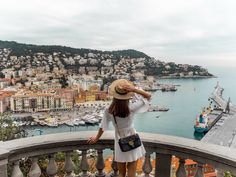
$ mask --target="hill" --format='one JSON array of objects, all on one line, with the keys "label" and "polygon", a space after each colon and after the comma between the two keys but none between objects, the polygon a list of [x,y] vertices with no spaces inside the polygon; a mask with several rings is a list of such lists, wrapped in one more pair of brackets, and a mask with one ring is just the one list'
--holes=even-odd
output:
[{"label": "hill", "polygon": [[104,51],[92,49],[78,48],[74,48],[56,45],[40,45],[24,44],[11,41],[0,41],[0,69],[13,68],[12,70],[42,67],[46,67],[45,70],[49,71],[53,71],[54,68],[65,69],[72,73],[81,74],[94,74],[108,77],[111,76],[133,75],[135,78],[135,74],[140,73],[147,76],[149,75],[163,77],[211,77],[212,75],[205,69],[200,66],[194,65],[194,66],[186,64],[176,64],[172,62],[167,63],[151,57],[142,52],[133,49],[112,51]]}]

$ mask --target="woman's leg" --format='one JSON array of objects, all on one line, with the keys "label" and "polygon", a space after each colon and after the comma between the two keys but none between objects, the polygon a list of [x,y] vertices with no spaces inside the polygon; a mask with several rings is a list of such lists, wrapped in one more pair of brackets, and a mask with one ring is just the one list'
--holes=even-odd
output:
[{"label": "woman's leg", "polygon": [[118,163],[119,177],[125,177],[126,175],[126,163],[124,163],[118,162]]},{"label": "woman's leg", "polygon": [[128,162],[127,166],[128,170],[128,177],[135,177],[136,173],[137,161],[132,161],[134,162]]}]

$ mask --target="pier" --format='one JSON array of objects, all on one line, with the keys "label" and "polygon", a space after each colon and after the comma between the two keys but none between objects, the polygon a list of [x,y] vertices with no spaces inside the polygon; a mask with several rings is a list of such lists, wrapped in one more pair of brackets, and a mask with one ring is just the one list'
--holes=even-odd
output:
[{"label": "pier", "polygon": [[222,95],[224,89],[219,86],[219,84],[217,84],[214,91],[211,96],[210,99],[215,102],[215,103],[219,108],[223,110],[222,114],[219,117],[214,123],[210,129],[207,133],[202,139],[201,141],[204,142],[215,144],[228,147],[232,147],[236,148],[236,106],[231,103],[229,97],[228,101],[225,100]]}]

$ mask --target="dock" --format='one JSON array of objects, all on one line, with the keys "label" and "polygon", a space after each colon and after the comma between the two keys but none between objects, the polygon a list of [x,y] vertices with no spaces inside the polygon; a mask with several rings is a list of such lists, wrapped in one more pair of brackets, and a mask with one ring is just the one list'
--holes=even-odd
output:
[{"label": "dock", "polygon": [[236,106],[231,103],[229,97],[228,101],[225,100],[222,95],[224,89],[219,86],[219,84],[217,84],[214,91],[211,96],[210,99],[215,102],[219,109],[223,110],[221,115],[217,118],[210,129],[206,134],[201,140],[201,141],[214,144],[221,145],[223,146],[236,148]]}]

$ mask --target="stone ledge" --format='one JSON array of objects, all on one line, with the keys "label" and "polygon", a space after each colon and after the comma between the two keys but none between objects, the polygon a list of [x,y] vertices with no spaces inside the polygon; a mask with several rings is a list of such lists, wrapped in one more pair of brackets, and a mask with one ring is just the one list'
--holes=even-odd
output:
[{"label": "stone ledge", "polygon": [[[53,134],[32,137],[19,139],[14,140],[0,143],[0,160],[8,158],[15,160],[19,159],[25,156],[34,156],[51,153],[79,149],[108,148],[112,149],[114,142],[114,131],[109,131],[105,132],[101,139],[97,144],[93,145],[87,145],[87,139],[92,136],[95,136],[97,132],[95,131],[82,131],[80,132],[73,132]],[[140,132],[139,134],[142,139],[145,146],[149,151],[155,152],[163,154],[168,154],[175,155],[179,157],[189,158],[203,163],[210,163],[216,166],[223,166],[236,169],[236,149],[231,149],[217,145],[210,144],[190,139],[172,136],[157,134],[146,133]]]}]

